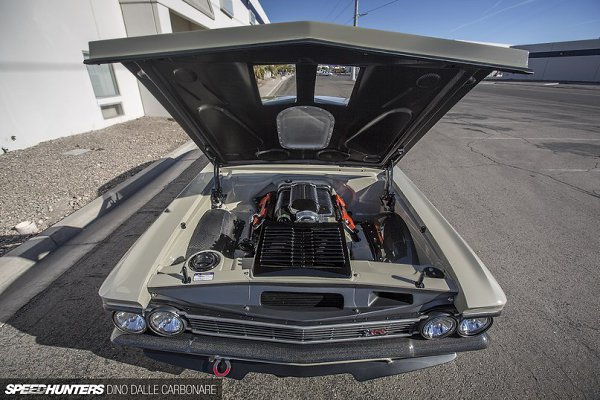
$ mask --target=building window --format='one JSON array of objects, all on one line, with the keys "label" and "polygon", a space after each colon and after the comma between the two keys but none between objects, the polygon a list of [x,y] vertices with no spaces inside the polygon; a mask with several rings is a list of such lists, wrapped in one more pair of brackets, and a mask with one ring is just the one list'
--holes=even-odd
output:
[{"label": "building window", "polygon": [[249,10],[249,21],[251,25],[255,25],[259,22],[257,22],[256,14],[251,10]]},{"label": "building window", "polygon": [[[86,65],[96,98],[102,98],[118,96],[119,95],[119,91],[113,68],[113,66],[109,64],[105,64],[101,65]],[[84,60],[89,58],[89,52],[83,52]]]},{"label": "building window", "polygon": [[119,103],[114,104],[101,105],[100,107],[104,119],[108,119],[118,117],[123,115],[123,109],[121,104]]},{"label": "building window", "polygon": [[183,0],[183,1],[196,9],[204,14],[210,18],[214,20],[215,16],[213,10],[210,0]]},{"label": "building window", "polygon": [[220,7],[223,12],[230,17],[233,18],[234,14],[233,4],[233,0],[220,0]]}]

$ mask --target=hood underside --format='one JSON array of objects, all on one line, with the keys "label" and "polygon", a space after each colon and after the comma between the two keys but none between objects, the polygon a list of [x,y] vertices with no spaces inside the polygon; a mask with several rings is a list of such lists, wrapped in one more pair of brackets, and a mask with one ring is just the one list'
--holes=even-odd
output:
[{"label": "hood underside", "polygon": [[[143,83],[214,163],[225,166],[275,162],[279,163],[332,164],[381,168],[396,162],[457,102],[481,80],[494,70],[527,73],[527,51],[344,26],[309,22],[296,22],[90,42],[89,64],[121,62]],[[293,65],[293,72],[284,78],[295,80],[294,94],[267,101],[261,98],[255,68],[264,65]],[[337,66],[354,66],[359,71],[348,98],[340,102],[336,97],[320,96],[315,89],[321,79],[338,79],[328,71],[349,72]]]}]

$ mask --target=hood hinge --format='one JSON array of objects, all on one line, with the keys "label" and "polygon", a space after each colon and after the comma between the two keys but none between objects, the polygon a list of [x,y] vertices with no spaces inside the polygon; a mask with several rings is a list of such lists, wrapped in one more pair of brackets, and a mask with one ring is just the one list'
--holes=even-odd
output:
[{"label": "hood hinge", "polygon": [[394,163],[390,162],[386,168],[385,173],[385,183],[384,192],[380,198],[382,204],[386,212],[393,212],[395,205],[395,195],[392,189],[391,190],[393,179],[393,173]]},{"label": "hood hinge", "polygon": [[214,165],[214,169],[213,188],[211,191],[211,208],[215,209],[216,208],[220,208],[222,207],[225,196],[223,193],[220,180],[220,169],[219,164],[215,162]]}]

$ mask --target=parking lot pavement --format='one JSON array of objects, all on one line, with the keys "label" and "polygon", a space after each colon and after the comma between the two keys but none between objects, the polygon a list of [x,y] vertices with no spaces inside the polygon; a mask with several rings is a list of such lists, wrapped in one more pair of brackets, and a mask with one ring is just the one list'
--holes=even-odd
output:
[{"label": "parking lot pavement", "polygon": [[[225,380],[224,398],[428,398],[600,398],[600,334],[597,324],[600,319],[600,273],[598,251],[600,245],[600,91],[494,84],[479,86],[410,151],[400,165],[479,255],[500,283],[509,298],[507,308],[491,330],[492,346],[486,351],[460,354],[456,361],[418,372],[359,383],[347,375],[304,379],[252,374],[242,381]],[[0,377],[199,377],[204,375],[151,361],[137,351],[113,347],[108,339],[112,327],[96,293],[102,281],[120,257],[196,170],[192,168],[120,227],[117,231],[22,309],[0,331],[2,354]]]}]

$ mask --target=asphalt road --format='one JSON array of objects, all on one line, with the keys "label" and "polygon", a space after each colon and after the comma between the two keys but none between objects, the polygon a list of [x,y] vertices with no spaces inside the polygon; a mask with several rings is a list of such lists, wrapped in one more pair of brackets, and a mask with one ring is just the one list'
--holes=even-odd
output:
[{"label": "asphalt road", "polygon": [[[454,362],[417,372],[360,383],[347,375],[304,379],[252,374],[242,381],[224,381],[224,398],[546,398],[600,398],[600,256],[600,90],[550,86],[482,84],[455,107],[400,163],[402,168],[470,244],[501,284],[509,300],[505,311],[491,330],[493,342],[487,351],[460,354]],[[0,377],[202,377],[207,376],[145,359],[139,351],[113,347],[108,339],[112,329],[109,316],[102,310],[96,291],[111,268],[199,167],[195,165],[118,229],[110,237],[40,294],[0,329],[1,358]]]},{"label": "asphalt road", "polygon": [[[354,84],[350,75],[341,75],[336,74],[331,76],[317,76],[315,83],[315,96],[329,96],[347,98],[351,95]],[[271,95],[276,96],[296,96],[296,81],[294,76],[291,76]]]}]

